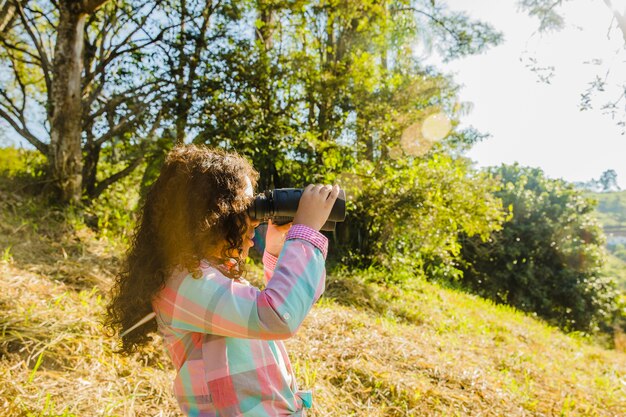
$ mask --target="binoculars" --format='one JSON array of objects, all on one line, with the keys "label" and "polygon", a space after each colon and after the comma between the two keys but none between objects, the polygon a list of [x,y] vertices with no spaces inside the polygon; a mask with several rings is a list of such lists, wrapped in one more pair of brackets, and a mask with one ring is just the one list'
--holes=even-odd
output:
[{"label": "binoculars", "polygon": [[[274,224],[280,225],[292,222],[296,212],[304,189],[298,188],[282,188],[278,189],[268,190],[256,196],[248,210],[248,214],[252,220],[257,220],[264,222],[271,219]],[[322,226],[321,230],[326,231],[335,231],[336,222],[344,222],[346,213],[346,199],[344,190],[340,190],[338,197],[333,206],[330,214],[326,223]]]}]

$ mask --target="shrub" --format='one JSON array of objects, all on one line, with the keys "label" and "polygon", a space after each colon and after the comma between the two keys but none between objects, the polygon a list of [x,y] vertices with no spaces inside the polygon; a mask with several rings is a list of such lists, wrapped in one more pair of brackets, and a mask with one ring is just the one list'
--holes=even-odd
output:
[{"label": "shrub", "polygon": [[503,185],[495,194],[512,213],[500,231],[495,231],[487,238],[464,236],[462,240],[463,274],[461,281],[466,288],[498,303],[508,304],[527,312],[533,312],[566,330],[588,331],[610,321],[615,311],[617,292],[613,280],[602,275],[604,235],[594,215],[595,202],[565,182],[546,178],[540,169],[524,168],[517,165],[503,166],[489,170]]},{"label": "shrub", "polygon": [[[457,236],[461,231],[469,235],[487,235],[499,226],[503,218],[500,202],[491,194],[495,183],[484,176],[472,171],[469,160],[440,153],[432,153],[427,158],[389,161],[376,167],[362,163],[355,174],[356,184],[348,188],[348,194],[354,197],[349,203],[350,213],[346,223],[339,226],[339,237],[343,245],[344,263],[362,268],[378,266],[390,271],[404,270],[429,279],[452,279],[460,274],[457,266],[460,247]],[[407,274],[388,274],[390,281],[405,280]]]}]

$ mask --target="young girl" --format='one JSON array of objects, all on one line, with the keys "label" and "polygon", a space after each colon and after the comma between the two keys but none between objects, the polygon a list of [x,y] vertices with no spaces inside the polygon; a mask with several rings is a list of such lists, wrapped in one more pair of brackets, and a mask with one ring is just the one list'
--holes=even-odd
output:
[{"label": "young girl", "polygon": [[[302,416],[311,403],[310,393],[298,390],[294,374],[282,340],[292,336],[324,289],[327,240],[319,231],[326,220],[339,192],[338,186],[309,185],[303,192],[293,224],[279,227],[269,223],[263,260],[266,285],[261,291],[242,279],[243,264],[251,246],[256,223],[246,216],[258,175],[246,160],[235,154],[198,146],[177,146],[168,156],[157,180],[147,195],[137,230],[122,271],[113,287],[113,298],[107,309],[107,326],[123,333],[121,351],[127,355],[151,340],[148,335],[158,327],[177,372],[174,382],[174,392],[182,410],[187,416]],[[143,318],[155,312],[156,318],[130,331]]]}]

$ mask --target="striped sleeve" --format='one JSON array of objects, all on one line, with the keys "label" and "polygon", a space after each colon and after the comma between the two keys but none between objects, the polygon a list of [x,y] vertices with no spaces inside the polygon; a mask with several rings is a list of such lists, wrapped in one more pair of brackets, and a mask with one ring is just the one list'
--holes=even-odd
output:
[{"label": "striped sleeve", "polygon": [[299,238],[290,239],[289,234],[278,259],[272,276],[265,289],[261,291],[254,287],[231,280],[212,268],[205,268],[203,277],[194,280],[189,274],[171,282],[161,293],[160,307],[170,318],[172,327],[188,331],[208,333],[229,337],[273,340],[284,339],[293,335],[323,291],[325,278],[325,260],[322,251],[314,244],[305,239]]},{"label": "striped sleeve", "polygon": [[275,256],[266,251],[265,251],[263,255],[262,261],[264,268],[264,281],[266,285],[269,282],[272,276],[277,263],[278,257]]}]

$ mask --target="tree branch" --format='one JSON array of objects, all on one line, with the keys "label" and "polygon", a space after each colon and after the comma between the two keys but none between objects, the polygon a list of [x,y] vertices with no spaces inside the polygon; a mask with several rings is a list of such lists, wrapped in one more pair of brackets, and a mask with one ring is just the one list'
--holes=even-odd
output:
[{"label": "tree branch", "polygon": [[52,91],[51,70],[51,66],[49,58],[39,38],[34,34],[30,25],[30,20],[26,16],[23,9],[21,4],[18,2],[16,2],[18,11],[21,19],[24,25],[24,27],[35,46],[39,55],[39,58],[43,72],[47,90],[50,94]]},{"label": "tree branch", "polygon": [[612,12],[615,18],[622,33],[623,38],[625,43],[626,43],[626,14],[624,15],[620,14],[617,10],[613,5],[611,0],[604,0],[604,2],[609,8]]},{"label": "tree branch", "polygon": [[50,27],[56,30],[56,26],[57,27],[49,17],[49,15],[39,10],[30,7],[29,8],[27,4],[24,5],[25,10],[27,10],[34,15],[37,15],[46,20],[46,21]]},{"label": "tree branch", "polygon": [[93,142],[99,146],[115,137],[116,136],[126,132],[132,127],[138,116],[141,112],[131,115],[135,117],[131,118],[124,116],[121,121],[111,128],[104,134]]},{"label": "tree branch", "polygon": [[[154,86],[142,95],[147,96],[157,91],[160,87],[159,81],[153,81],[138,86],[125,91],[112,97],[107,101],[102,103],[102,107],[93,113],[86,116],[85,119],[84,124],[92,123],[97,118],[108,112],[114,112],[118,106],[138,96],[134,95],[136,92],[149,86]],[[87,100],[83,102],[84,109],[90,109],[91,105],[97,96],[95,91]],[[98,87],[97,91],[102,90],[102,83]]]},{"label": "tree branch", "polygon": [[[136,168],[144,159],[144,152],[145,140],[140,148],[140,155],[131,161],[127,167],[122,170],[99,182],[95,188],[93,193],[90,197],[93,199],[97,198],[108,186],[121,179],[133,172]],[[150,129],[145,138],[148,139],[152,137],[160,125],[163,112],[160,109]]]},{"label": "tree branch", "polygon": [[92,82],[95,77],[105,71],[107,66],[115,59],[122,55],[142,49],[159,41],[165,32],[175,26],[175,25],[168,27],[164,28],[155,38],[149,38],[144,43],[140,45],[136,45],[123,50],[118,49],[124,45],[123,42],[117,45],[104,60],[101,61],[90,75],[90,77],[86,77],[85,80],[84,85],[87,86]]},{"label": "tree branch", "polygon": [[0,117],[9,123],[14,130],[23,137],[44,155],[47,155],[49,146],[41,141],[30,132],[26,126],[21,126],[6,112],[0,106]]},{"label": "tree branch", "polygon": [[5,99],[8,104],[8,105],[4,103],[0,102],[0,105],[2,105],[9,111],[19,120],[23,122],[23,114],[21,114],[21,111],[14,102],[12,98],[6,93],[4,89],[0,88],[0,96]]},{"label": "tree branch", "polygon": [[[7,38],[3,38],[0,34],[0,42],[4,45],[6,49],[8,49],[20,52],[32,58],[39,63],[32,63],[41,67],[41,61],[39,56],[24,48],[16,44],[11,43]],[[32,61],[27,61],[21,60],[21,62],[28,63]]]},{"label": "tree branch", "polygon": [[10,30],[14,20],[16,16],[16,9],[15,2],[11,0],[4,1],[5,2],[0,10],[0,37]]},{"label": "tree branch", "polygon": [[462,41],[458,34],[452,30],[448,27],[446,25],[444,21],[420,9],[413,7],[402,7],[400,8],[394,8],[390,9],[390,13],[398,12],[411,11],[425,16],[434,22],[455,38],[458,43]]},{"label": "tree branch", "polygon": [[141,155],[133,159],[125,168],[118,172],[99,182],[96,186],[90,198],[94,199],[100,196],[110,185],[132,173],[139,165],[143,161],[144,157],[142,153]]},{"label": "tree branch", "polygon": [[100,7],[109,0],[83,0],[82,5],[82,11],[87,14],[91,14],[93,13]]}]

